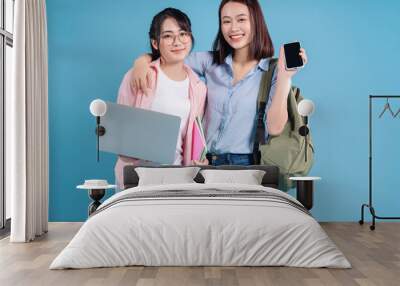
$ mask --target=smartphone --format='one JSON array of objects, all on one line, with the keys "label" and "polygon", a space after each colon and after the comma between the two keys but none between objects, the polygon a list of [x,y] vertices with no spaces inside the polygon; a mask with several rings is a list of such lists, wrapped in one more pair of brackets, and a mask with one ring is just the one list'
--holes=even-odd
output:
[{"label": "smartphone", "polygon": [[300,50],[300,43],[298,42],[294,42],[290,43],[284,44],[284,50],[286,61],[286,69],[291,70],[301,67],[304,65],[302,58],[299,54]]}]

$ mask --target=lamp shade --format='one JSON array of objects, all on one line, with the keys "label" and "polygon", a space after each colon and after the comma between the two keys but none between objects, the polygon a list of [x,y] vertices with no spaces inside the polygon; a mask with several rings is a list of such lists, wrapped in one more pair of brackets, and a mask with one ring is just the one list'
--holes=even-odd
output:
[{"label": "lamp shade", "polygon": [[303,116],[310,116],[314,111],[315,107],[314,102],[308,99],[304,99],[299,103],[297,108],[300,115]]},{"label": "lamp shade", "polygon": [[100,99],[94,99],[90,104],[90,111],[92,115],[97,116],[104,116],[107,110],[107,106],[105,102],[106,101],[104,101]]}]

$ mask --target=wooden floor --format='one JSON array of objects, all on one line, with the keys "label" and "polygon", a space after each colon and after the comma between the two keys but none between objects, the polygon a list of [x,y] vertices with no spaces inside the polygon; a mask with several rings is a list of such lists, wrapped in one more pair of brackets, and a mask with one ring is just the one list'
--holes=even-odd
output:
[{"label": "wooden floor", "polygon": [[327,223],[321,224],[332,239],[344,253],[352,264],[353,268],[348,270],[330,269],[312,269],[281,267],[132,267],[77,270],[48,270],[49,265],[55,257],[66,245],[80,227],[82,223],[50,223],[48,234],[32,243],[24,244],[10,244],[8,237],[0,241],[0,286],[35,285],[66,285],[70,286],[81,285],[132,285],[143,286],[164,285],[168,286],[191,285],[224,285],[231,286],[238,285],[242,286],[281,285],[380,285],[385,286],[400,285],[400,223],[378,223],[376,231],[370,231],[367,225],[360,226],[356,223]]}]

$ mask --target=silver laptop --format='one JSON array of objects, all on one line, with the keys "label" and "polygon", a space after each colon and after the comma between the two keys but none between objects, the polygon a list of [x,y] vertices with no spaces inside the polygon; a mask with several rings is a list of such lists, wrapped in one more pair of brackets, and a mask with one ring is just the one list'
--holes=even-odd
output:
[{"label": "silver laptop", "polygon": [[106,102],[107,106],[107,112],[101,119],[101,125],[105,127],[106,132],[99,140],[99,150],[150,161],[160,164],[172,164],[174,160],[180,126],[180,117],[152,111],[131,107],[110,102]]}]

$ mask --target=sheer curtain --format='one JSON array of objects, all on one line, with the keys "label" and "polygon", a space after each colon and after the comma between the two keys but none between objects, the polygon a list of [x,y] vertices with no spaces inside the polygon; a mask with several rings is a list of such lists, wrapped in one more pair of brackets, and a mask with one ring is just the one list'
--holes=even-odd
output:
[{"label": "sheer curtain", "polygon": [[26,242],[30,241],[46,232],[48,228],[48,104],[48,63],[47,40],[46,5],[45,0],[19,0],[15,2],[14,43],[14,53],[15,65],[13,75],[13,81],[14,93],[9,100],[10,109],[6,111],[7,128],[6,133],[6,165],[9,170],[6,175],[7,185],[11,190],[11,242]]}]

